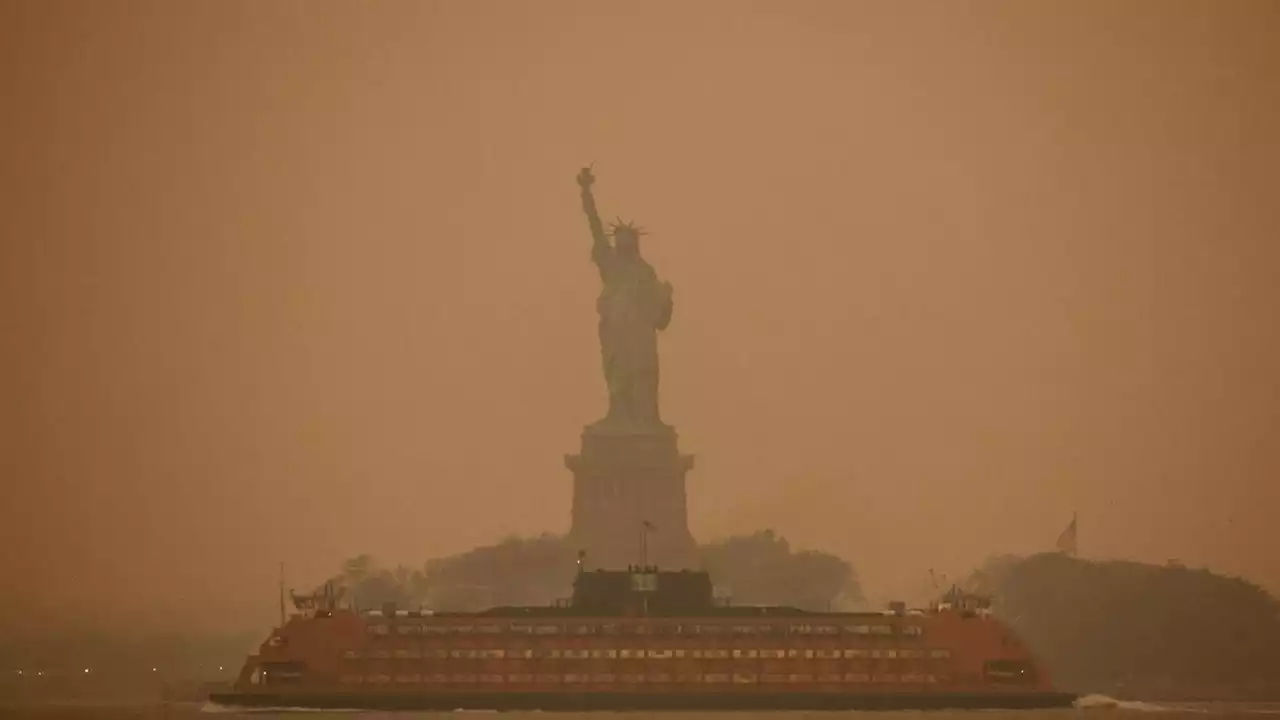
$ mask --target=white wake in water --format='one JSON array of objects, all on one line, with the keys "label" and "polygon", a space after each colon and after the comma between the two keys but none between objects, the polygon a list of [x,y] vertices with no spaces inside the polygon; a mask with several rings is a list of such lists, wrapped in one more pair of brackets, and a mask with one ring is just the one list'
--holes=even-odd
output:
[{"label": "white wake in water", "polygon": [[1078,698],[1073,705],[1078,709],[1087,710],[1097,709],[1134,711],[1139,712],[1160,712],[1169,713],[1174,712],[1207,713],[1207,709],[1161,705],[1138,701],[1124,701],[1098,694],[1094,694]]}]

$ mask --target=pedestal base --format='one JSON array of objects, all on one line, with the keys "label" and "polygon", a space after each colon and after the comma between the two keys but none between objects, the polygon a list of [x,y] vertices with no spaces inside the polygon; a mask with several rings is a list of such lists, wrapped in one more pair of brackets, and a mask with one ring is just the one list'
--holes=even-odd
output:
[{"label": "pedestal base", "polygon": [[[696,544],[688,528],[685,475],[693,467],[693,456],[679,454],[675,430],[667,426],[641,430],[612,428],[597,423],[586,428],[582,435],[582,448],[579,454],[566,456],[565,463],[575,476],[570,540],[587,553],[585,564],[588,569],[603,568],[613,569],[645,563],[667,569],[696,568],[698,561]],[[647,520],[654,527],[646,533],[644,524]]]}]

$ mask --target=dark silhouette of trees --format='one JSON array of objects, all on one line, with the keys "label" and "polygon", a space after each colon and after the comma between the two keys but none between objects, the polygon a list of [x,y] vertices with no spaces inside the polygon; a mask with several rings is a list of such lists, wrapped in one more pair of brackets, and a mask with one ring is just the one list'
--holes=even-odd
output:
[{"label": "dark silhouette of trees", "polygon": [[704,567],[710,572],[714,584],[725,589],[735,604],[766,605],[786,605],[817,611],[853,609],[862,605],[864,598],[856,575],[849,562],[828,553],[810,550],[794,551],[787,540],[769,529],[747,535],[735,536],[701,546],[700,551]]},{"label": "dark silhouette of trees", "polygon": [[[441,610],[477,610],[495,606],[546,605],[571,595],[578,553],[563,536],[548,534],[527,538],[513,537],[460,554],[428,561],[420,570],[382,568],[367,554],[347,560],[333,582],[346,588],[346,598],[362,608],[375,608],[390,601],[405,609],[425,606]],[[735,604],[781,604],[816,610],[846,609],[862,603],[862,593],[852,566],[838,557],[818,551],[793,551],[786,539],[768,530],[749,535],[733,537],[702,546],[702,563],[712,573],[713,583],[727,591]]]},{"label": "dark silhouette of trees", "polygon": [[1042,554],[1026,558],[994,557],[969,578],[971,588],[992,596],[995,613],[1012,624],[1046,664],[1060,685],[1073,690],[1152,697],[1180,692],[1192,695],[1219,696],[1267,689],[1280,669],[1280,604],[1260,588],[1246,581],[1177,566],[1162,567],[1131,562],[1092,562],[1055,554]]}]

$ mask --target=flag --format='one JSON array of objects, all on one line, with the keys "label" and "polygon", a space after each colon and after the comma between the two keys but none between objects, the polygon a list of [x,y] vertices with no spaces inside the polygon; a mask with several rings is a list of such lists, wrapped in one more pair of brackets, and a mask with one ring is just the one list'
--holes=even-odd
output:
[{"label": "flag", "polygon": [[1069,525],[1062,531],[1057,540],[1056,547],[1058,552],[1074,557],[1077,553],[1077,519],[1074,512],[1072,519]]}]

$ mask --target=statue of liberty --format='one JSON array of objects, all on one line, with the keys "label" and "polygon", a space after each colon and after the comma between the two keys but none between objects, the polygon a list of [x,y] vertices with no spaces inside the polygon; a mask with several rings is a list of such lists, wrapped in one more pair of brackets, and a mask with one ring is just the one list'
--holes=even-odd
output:
[{"label": "statue of liberty", "polygon": [[592,190],[595,179],[590,168],[583,168],[577,178],[593,241],[592,258],[600,273],[603,286],[597,301],[603,368],[609,395],[608,414],[595,425],[601,429],[625,431],[652,431],[666,428],[660,418],[658,398],[659,368],[657,333],[668,326],[673,311],[672,284],[659,281],[654,269],[640,254],[640,238],[644,233],[643,229],[620,220],[612,224],[607,234],[598,214]]}]

